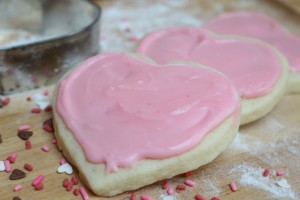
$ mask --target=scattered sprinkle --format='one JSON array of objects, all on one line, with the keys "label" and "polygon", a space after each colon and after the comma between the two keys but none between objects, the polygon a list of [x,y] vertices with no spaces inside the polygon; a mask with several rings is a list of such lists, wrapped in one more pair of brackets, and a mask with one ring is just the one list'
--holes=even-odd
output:
[{"label": "scattered sprinkle", "polygon": [[130,200],[136,200],[137,198],[136,199],[136,195],[137,194],[133,193],[130,198]]},{"label": "scattered sprinkle", "polygon": [[33,134],[33,132],[32,131],[22,130],[18,132],[18,137],[23,140],[28,140]]},{"label": "scattered sprinkle", "polygon": [[206,200],[205,197],[201,196],[200,194],[196,194],[195,196],[195,200]]},{"label": "scattered sprinkle", "polygon": [[62,165],[66,163],[68,162],[64,159],[66,158],[61,158],[60,161],[60,165]]},{"label": "scattered sprinkle", "polygon": [[49,152],[50,148],[47,146],[45,145],[41,147],[41,151],[42,150],[45,152]]},{"label": "scattered sprinkle", "polygon": [[162,188],[163,189],[167,189],[169,186],[169,182],[167,180],[163,183]]},{"label": "scattered sprinkle", "polygon": [[31,148],[31,142],[28,140],[26,140],[25,143],[26,150],[32,149]]},{"label": "scattered sprinkle", "polygon": [[10,161],[9,160],[5,160],[4,166],[5,164],[5,170],[7,173],[10,172],[11,168]]},{"label": "scattered sprinkle", "polygon": [[185,190],[186,188],[186,186],[184,185],[178,185],[176,188],[176,190]]},{"label": "scattered sprinkle", "polygon": [[56,138],[53,138],[52,140],[52,144],[57,144],[57,142]]},{"label": "scattered sprinkle", "polygon": [[269,169],[265,169],[263,173],[263,176],[266,177],[269,175]]},{"label": "scattered sprinkle", "polygon": [[51,105],[48,105],[44,110],[47,112],[51,112],[53,109]]},{"label": "scattered sprinkle", "polygon": [[64,164],[58,167],[57,172],[61,174],[61,173],[65,173],[70,175],[71,174],[73,173],[73,169],[71,165],[67,163]]},{"label": "scattered sprinkle", "polygon": [[194,187],[195,186],[195,182],[189,179],[186,179],[184,182],[184,184],[189,185],[187,186]]},{"label": "scattered sprinkle", "polygon": [[212,197],[211,200],[220,200],[220,198],[216,197]]},{"label": "scattered sprinkle", "polygon": [[277,176],[283,176],[284,175],[284,171],[280,170],[279,169],[276,173]]},{"label": "scattered sprinkle", "polygon": [[141,200],[152,200],[152,197],[148,195],[142,194],[141,196]]},{"label": "scattered sprinkle", "polygon": [[168,195],[173,195],[174,193],[174,191],[172,187],[169,187],[167,190]]},{"label": "scattered sprinkle", "polygon": [[16,192],[21,190],[22,189],[22,185],[21,184],[17,184],[16,186],[15,184],[13,191],[15,191]]},{"label": "scattered sprinkle", "polygon": [[80,187],[79,191],[80,190],[81,197],[82,195],[83,200],[89,200],[89,196],[88,196],[87,192],[84,187]]},{"label": "scattered sprinkle", "polygon": [[192,176],[192,171],[190,171],[183,174],[184,177],[188,177]]},{"label": "scattered sprinkle", "polygon": [[13,157],[9,156],[9,158],[8,156],[6,160],[8,160],[11,164],[15,162],[15,159]]},{"label": "scattered sprinkle", "polygon": [[69,183],[69,179],[67,178],[66,177],[63,181],[63,187],[65,187],[66,188]]},{"label": "scattered sprinkle", "polygon": [[40,175],[34,179],[32,183],[32,186],[36,186],[41,183],[43,182],[41,181],[43,181],[45,177],[42,175]]},{"label": "scattered sprinkle", "polygon": [[79,183],[78,180],[74,174],[71,179],[71,183],[72,181],[74,185],[77,185]]},{"label": "scattered sprinkle", "polygon": [[43,94],[45,95],[43,96],[48,96],[49,95],[49,91],[47,90],[45,90]]},{"label": "scattered sprinkle", "polygon": [[18,127],[18,131],[25,131],[30,129],[30,126],[28,125],[22,125]]},{"label": "scattered sprinkle", "polygon": [[4,161],[1,161],[0,159],[0,172],[6,171],[5,170],[5,166]]},{"label": "scattered sprinkle", "polygon": [[233,182],[230,182],[229,186],[230,184],[230,189],[234,192],[238,191],[237,190],[237,186],[236,186],[235,182],[231,181]]},{"label": "scattered sprinkle", "polygon": [[42,190],[43,190],[44,186],[42,182],[40,183],[35,186],[34,185],[35,190],[39,191]]},{"label": "scattered sprinkle", "polygon": [[36,114],[41,112],[41,109],[39,108],[32,108],[31,110],[31,114],[32,113]]},{"label": "scattered sprinkle", "polygon": [[31,101],[31,97],[27,97],[26,99],[27,101]]},{"label": "scattered sprinkle", "polygon": [[17,152],[13,152],[11,155],[12,158],[15,159],[17,158]]},{"label": "scattered sprinkle", "polygon": [[10,99],[11,98],[7,97],[6,98],[2,100],[2,103],[4,106],[9,104],[10,103]]},{"label": "scattered sprinkle", "polygon": [[76,196],[78,196],[80,192],[79,189],[74,189],[73,194]]},{"label": "scattered sprinkle", "polygon": [[22,179],[26,177],[26,175],[23,171],[18,169],[14,169],[9,177],[10,180],[17,180]]},{"label": "scattered sprinkle", "polygon": [[27,163],[25,164],[24,165],[24,169],[26,169],[28,171],[32,171],[33,170],[33,166]]},{"label": "scattered sprinkle", "polygon": [[68,192],[71,191],[74,185],[75,184],[71,181],[70,181],[67,186],[66,189]]},{"label": "scattered sprinkle", "polygon": [[54,132],[53,124],[52,119],[51,117],[50,119],[49,119],[45,121],[44,121],[43,125],[43,129],[48,132],[50,133]]}]

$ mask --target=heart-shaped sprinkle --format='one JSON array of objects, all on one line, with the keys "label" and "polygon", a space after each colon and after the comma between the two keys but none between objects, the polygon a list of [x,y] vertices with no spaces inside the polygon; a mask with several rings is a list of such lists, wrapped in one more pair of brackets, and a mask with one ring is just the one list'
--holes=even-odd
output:
[{"label": "heart-shaped sprinkle", "polygon": [[26,177],[26,175],[23,171],[18,169],[14,169],[9,177],[10,180],[18,180]]},{"label": "heart-shaped sprinkle", "polygon": [[4,161],[0,161],[0,172],[5,171],[5,166]]},{"label": "heart-shaped sprinkle", "polygon": [[69,174],[69,175],[73,173],[73,169],[71,165],[67,163],[64,164],[58,167],[57,172],[62,174],[63,173]]},{"label": "heart-shaped sprinkle", "polygon": [[33,134],[33,132],[31,131],[19,131],[18,134],[19,138],[23,140],[28,140]]}]

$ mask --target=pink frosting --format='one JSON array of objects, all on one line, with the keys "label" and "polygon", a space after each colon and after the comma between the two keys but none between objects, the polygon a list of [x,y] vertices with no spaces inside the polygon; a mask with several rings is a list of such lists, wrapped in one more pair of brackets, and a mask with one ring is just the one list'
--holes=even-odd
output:
[{"label": "pink frosting", "polygon": [[159,63],[168,63],[181,60],[198,62],[216,69],[222,72],[232,80],[238,89],[242,98],[253,98],[265,95],[272,91],[274,85],[279,78],[281,73],[281,63],[275,52],[270,47],[252,42],[233,39],[222,39],[214,37],[206,31],[194,28],[169,28],[163,30],[157,31],[150,34],[145,37],[140,44],[137,51],[140,53],[150,57]]},{"label": "pink frosting", "polygon": [[287,58],[289,62],[290,66],[290,70],[293,72],[300,72],[300,39],[288,32],[277,22],[267,16],[258,13],[244,12],[236,12],[222,15],[216,18],[204,25],[204,28],[219,34],[232,34],[250,37],[256,38],[266,42],[272,45],[282,52]]},{"label": "pink frosting", "polygon": [[145,159],[160,159],[172,157],[187,151],[201,142],[204,136],[230,116],[235,116],[237,121],[239,120],[239,96],[231,82],[223,76],[206,69],[183,65],[170,65],[164,66],[149,64],[124,54],[105,54],[93,57],[82,64],[68,75],[59,85],[56,103],[56,109],[71,132],[84,151],[87,159],[93,163],[105,163],[107,172],[115,171],[120,167],[130,167],[140,160]]}]

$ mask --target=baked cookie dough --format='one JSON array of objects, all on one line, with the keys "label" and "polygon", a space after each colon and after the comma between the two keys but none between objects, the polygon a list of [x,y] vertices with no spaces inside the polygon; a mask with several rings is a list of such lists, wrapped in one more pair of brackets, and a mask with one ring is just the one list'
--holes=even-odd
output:
[{"label": "baked cookie dough", "polygon": [[151,58],[161,64],[171,63],[177,61],[188,61],[197,62],[213,68],[223,73],[229,77],[237,88],[241,96],[242,102],[241,113],[241,124],[247,124],[260,118],[270,112],[283,95],[285,91],[288,74],[288,65],[286,59],[274,48],[269,45],[259,41],[247,38],[240,38],[228,36],[219,36],[207,31],[196,28],[168,28],[153,32],[144,37],[137,48],[137,52]]},{"label": "baked cookie dough", "polygon": [[136,189],[163,179],[170,178],[174,176],[197,168],[212,161],[229,145],[237,133],[239,125],[240,109],[240,98],[236,89],[228,78],[212,69],[200,65],[182,64],[158,65],[124,54],[102,54],[91,58],[80,65],[62,79],[56,89],[54,96],[54,118],[55,134],[60,148],[68,160],[78,169],[81,180],[96,194],[100,196],[112,196],[127,191]]},{"label": "baked cookie dough", "polygon": [[279,50],[287,59],[289,63],[290,71],[291,72],[288,80],[287,91],[289,93],[300,93],[300,39],[288,32],[284,27],[274,20],[267,16],[263,14],[252,12],[234,12],[222,15],[213,19],[204,25],[203,28],[214,32],[218,34],[231,34],[255,38],[265,42],[273,46]]}]

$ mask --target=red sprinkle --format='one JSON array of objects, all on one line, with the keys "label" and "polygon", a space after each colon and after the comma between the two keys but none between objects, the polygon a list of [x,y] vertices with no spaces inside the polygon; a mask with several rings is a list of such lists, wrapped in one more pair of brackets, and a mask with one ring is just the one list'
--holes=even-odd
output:
[{"label": "red sprinkle", "polygon": [[12,156],[8,156],[6,160],[8,160],[11,164],[15,162],[15,160]]},{"label": "red sprinkle", "polygon": [[278,170],[276,173],[277,176],[283,176],[284,174],[285,173],[281,170]]},{"label": "red sprinkle", "polygon": [[183,174],[184,177],[188,177],[192,176],[192,171],[190,171]]},{"label": "red sprinkle", "polygon": [[147,195],[142,194],[141,196],[141,200],[152,200],[152,197]]},{"label": "red sprinkle", "polygon": [[67,188],[66,187],[68,186],[69,182],[68,178],[65,178],[63,181],[63,187]]},{"label": "red sprinkle", "polygon": [[167,189],[169,186],[169,182],[167,181],[165,181],[162,186],[162,189]]},{"label": "red sprinkle", "polygon": [[266,177],[269,175],[269,169],[265,169],[263,173],[263,176]]},{"label": "red sprinkle", "polygon": [[25,141],[26,150],[32,149],[31,148],[31,143],[28,139],[27,141]]},{"label": "red sprinkle", "polygon": [[136,195],[137,194],[133,193],[130,198],[130,200],[136,200],[137,198],[136,199]]},{"label": "red sprinkle", "polygon": [[216,197],[212,197],[212,199],[210,200],[220,200],[220,198]]},{"label": "red sprinkle", "polygon": [[32,108],[31,111],[31,113],[40,113],[41,111],[41,109],[39,108]]},{"label": "red sprinkle", "polygon": [[27,101],[31,101],[31,97],[27,97],[26,101],[27,99]]},{"label": "red sprinkle", "polygon": [[47,90],[45,90],[44,93],[45,96],[48,96],[49,95],[49,91]]},{"label": "red sprinkle", "polygon": [[79,189],[74,189],[73,194],[76,196],[78,196],[80,192]]},{"label": "red sprinkle", "polygon": [[67,186],[66,189],[68,192],[71,191],[74,185],[75,184],[71,181],[70,181]]},{"label": "red sprinkle", "polygon": [[235,183],[232,181],[233,182],[229,182],[231,183],[229,184],[231,189],[233,192],[237,191],[237,187]]},{"label": "red sprinkle", "polygon": [[10,98],[8,97],[4,99],[3,98],[2,103],[4,105],[8,105],[10,102]]},{"label": "red sprinkle", "polygon": [[71,183],[72,181],[74,185],[77,185],[78,183],[78,181],[75,175],[73,175],[71,179]]},{"label": "red sprinkle", "polygon": [[44,109],[46,112],[51,112],[52,111],[52,107],[53,106],[49,105]]},{"label": "red sprinkle", "polygon": [[31,165],[27,163],[24,165],[24,169],[29,170],[27,171],[32,171],[33,169],[32,165]]},{"label": "red sprinkle", "polygon": [[195,196],[195,200],[206,200],[205,197],[201,196],[200,194],[196,194]]},{"label": "red sprinkle", "polygon": [[186,186],[184,185],[179,185],[175,188],[178,190],[185,190],[186,188]]},{"label": "red sprinkle", "polygon": [[38,190],[43,190],[44,186],[43,183],[41,183],[37,184],[35,187],[34,185],[35,190],[40,191]]}]

